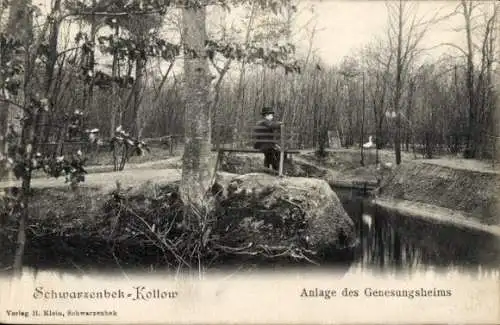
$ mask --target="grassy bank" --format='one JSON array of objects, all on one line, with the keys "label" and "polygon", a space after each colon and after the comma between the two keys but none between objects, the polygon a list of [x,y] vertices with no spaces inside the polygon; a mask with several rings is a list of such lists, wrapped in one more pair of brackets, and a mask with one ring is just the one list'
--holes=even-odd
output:
[{"label": "grassy bank", "polygon": [[499,205],[498,194],[500,190],[499,172],[486,167],[482,169],[480,164],[471,164],[469,160],[461,164],[459,159],[453,161],[443,159],[429,161],[423,160],[406,162],[397,167],[382,181],[378,196],[386,201],[406,201],[420,203],[460,212],[467,218],[472,218],[483,224],[500,225],[500,219],[498,215],[498,209]]},{"label": "grassy bank", "polygon": [[[197,243],[205,237],[201,231],[183,231],[178,219],[179,207],[175,202],[177,195],[175,188],[181,177],[180,167],[181,161],[178,156],[165,159],[132,163],[122,172],[102,172],[104,166],[90,166],[86,181],[77,192],[71,192],[62,179],[35,178],[33,182],[35,200],[31,207],[28,245],[26,257],[27,264],[43,267],[45,263],[74,268],[90,265],[128,268],[139,264],[145,268],[171,267],[181,264],[190,265],[199,263],[197,255],[192,253],[200,249],[185,243]],[[466,227],[498,234],[498,228],[488,228],[483,225],[500,225],[497,215],[498,172],[485,165],[473,164],[469,161],[439,159],[435,160],[417,160],[405,155],[403,164],[381,174],[376,168],[373,151],[365,153],[365,166],[359,166],[360,155],[358,150],[342,150],[329,151],[327,157],[319,158],[311,152],[305,152],[294,157],[285,167],[287,176],[321,178],[333,185],[343,184],[347,187],[358,184],[382,181],[377,199],[380,206],[409,216],[456,224]],[[233,154],[225,157],[220,167],[222,171],[240,174],[262,171],[262,154]],[[4,206],[1,218],[4,234],[1,245],[2,261],[8,261],[12,251],[16,228],[14,215]],[[248,257],[223,245],[204,253],[203,264],[210,265],[216,260],[223,264],[232,261],[237,264]],[[393,152],[380,151],[381,162],[394,162]],[[16,181],[0,182],[0,188],[18,185]],[[190,255],[184,263],[178,256]],[[284,263],[295,262],[288,256]]]},{"label": "grassy bank", "polygon": [[[348,217],[325,182],[324,189],[315,186],[320,180],[304,178],[298,186],[299,179],[280,179],[265,175],[265,183],[249,183],[251,190],[233,191],[234,183],[228,183],[235,175],[223,173],[221,181],[223,191],[216,195],[213,208],[195,216],[201,222],[187,228],[184,222],[184,205],[177,190],[181,175],[179,169],[145,170],[132,169],[119,173],[90,174],[87,182],[72,192],[61,181],[48,184],[34,182],[29,214],[24,264],[42,269],[46,268],[91,270],[106,268],[139,269],[190,269],[218,267],[232,263],[236,265],[263,265],[284,264],[297,265],[336,262],[350,257],[349,249],[335,247],[337,239],[341,246],[353,239],[342,223],[329,222],[335,215]],[[8,267],[12,260],[17,229],[16,198],[9,193],[0,198],[0,269]],[[335,234],[326,236],[329,241],[319,242],[328,246],[327,250],[321,249],[317,252],[311,245],[318,236],[307,232],[317,228],[323,232]],[[325,218],[323,226],[317,227],[318,214]],[[335,207],[332,213],[321,212],[324,207]],[[333,198],[325,200],[327,191]]]}]

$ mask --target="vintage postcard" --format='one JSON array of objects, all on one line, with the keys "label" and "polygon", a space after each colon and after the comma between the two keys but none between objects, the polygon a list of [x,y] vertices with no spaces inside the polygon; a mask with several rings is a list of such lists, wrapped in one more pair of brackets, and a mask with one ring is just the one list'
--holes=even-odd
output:
[{"label": "vintage postcard", "polygon": [[499,213],[500,93],[500,5],[499,1],[211,0],[0,0],[0,323],[21,324],[408,324],[500,324],[500,217]]}]

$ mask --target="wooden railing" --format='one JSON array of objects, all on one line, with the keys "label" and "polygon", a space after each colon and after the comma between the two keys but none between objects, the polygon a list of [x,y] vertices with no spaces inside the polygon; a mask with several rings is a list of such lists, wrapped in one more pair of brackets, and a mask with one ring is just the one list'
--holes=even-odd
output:
[{"label": "wooden railing", "polygon": [[[287,131],[284,124],[281,124],[279,133],[274,131],[262,132],[270,129],[266,127],[255,127],[248,131],[238,132],[237,137],[228,143],[220,141],[222,139],[215,139],[212,151],[218,152],[216,166],[216,170],[220,159],[220,155],[224,152],[260,153],[263,152],[259,149],[255,149],[254,145],[256,142],[263,143],[272,143],[278,145],[280,153],[279,170],[279,176],[283,176],[283,167],[285,154],[299,153],[298,146],[298,133]],[[256,131],[258,130],[263,130],[260,132]]]},{"label": "wooden railing", "polygon": [[[101,150],[100,148],[105,148],[109,147],[110,143],[109,139],[101,140],[102,142],[99,146],[95,143],[91,143],[88,141],[80,140],[57,142],[47,142],[38,144],[40,152],[45,155],[64,155],[74,153],[80,150],[85,153],[92,149]],[[180,140],[184,135],[169,135],[155,138],[144,138],[143,140],[149,145],[163,145],[168,146],[169,154],[172,155],[174,151],[179,144]]]},{"label": "wooden railing", "polygon": [[[287,150],[293,150],[298,149],[298,142],[299,134],[296,132],[288,132],[283,124],[282,124],[279,132],[255,132],[260,129],[264,131],[269,129],[265,127],[257,127],[237,133],[237,136],[232,139],[224,141],[218,137],[215,138],[213,142],[215,148],[230,149],[240,149],[244,150],[253,148],[255,142],[266,143],[275,143]],[[260,138],[265,136],[265,139]]]}]

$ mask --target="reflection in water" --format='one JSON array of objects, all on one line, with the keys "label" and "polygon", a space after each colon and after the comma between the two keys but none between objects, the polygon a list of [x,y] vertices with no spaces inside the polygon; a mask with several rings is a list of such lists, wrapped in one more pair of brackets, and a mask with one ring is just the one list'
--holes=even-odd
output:
[{"label": "reflection in water", "polygon": [[410,270],[417,270],[433,268],[459,269],[472,271],[480,269],[498,269],[500,261],[500,238],[490,234],[473,230],[460,228],[451,225],[439,224],[416,218],[410,218],[387,212],[370,204],[368,200],[350,191],[335,189],[347,212],[356,224],[360,238],[360,243],[356,251],[356,266],[384,271],[405,269]]},{"label": "reflection in water", "polygon": [[[342,273],[354,269],[388,273],[395,271],[422,271],[442,269],[448,270],[480,272],[490,274],[494,270],[498,275],[500,259],[500,239],[488,233],[459,228],[449,225],[439,224],[416,218],[405,217],[384,211],[370,204],[367,199],[348,190],[335,189],[347,212],[355,223],[361,241],[354,251],[335,253],[329,261],[321,263],[320,268],[334,269]],[[75,254],[76,247],[81,247],[82,243],[78,238],[73,238],[73,242],[68,240],[45,241],[46,246],[33,250],[28,244],[25,259],[27,265],[39,269],[66,270],[73,271],[78,270],[84,273],[96,269],[101,273],[107,270],[111,271],[130,272],[136,269],[132,266],[142,265],[140,271],[155,272],[163,269],[158,264],[158,255],[144,250],[141,261],[123,259],[125,263],[117,264],[115,256],[102,260],[97,260],[95,254]],[[304,264],[294,266],[288,260],[280,264],[274,260],[270,263],[263,263],[246,265],[239,256],[233,263],[226,261],[213,270],[222,271],[226,269],[243,273],[242,265],[251,270],[277,270],[281,272],[285,269],[291,270],[295,268],[300,269]],[[61,245],[67,249],[68,254],[61,254],[61,249],[55,245]],[[311,270],[317,268],[308,263],[306,269]],[[95,249],[112,250],[101,246]],[[97,243],[86,243],[89,247]]]}]

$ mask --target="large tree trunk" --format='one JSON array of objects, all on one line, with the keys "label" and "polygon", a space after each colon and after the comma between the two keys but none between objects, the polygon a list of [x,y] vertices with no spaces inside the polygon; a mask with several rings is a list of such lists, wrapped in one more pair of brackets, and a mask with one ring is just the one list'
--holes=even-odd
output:
[{"label": "large tree trunk", "polygon": [[[23,24],[19,26],[19,32],[26,47],[31,49],[25,53],[24,88],[25,107],[31,111],[26,115],[23,122],[21,140],[24,151],[24,162],[31,161],[33,156],[34,142],[36,138],[35,130],[38,119],[35,108],[28,107],[34,89],[33,84],[35,82],[34,73],[35,60],[37,52],[49,26],[48,22],[46,22],[33,47],[31,45],[33,41],[32,26],[32,17],[29,11],[30,0],[23,1],[24,7],[19,7],[19,12],[23,18]],[[29,167],[22,176],[21,207],[15,252],[13,264],[13,270],[14,274],[21,274],[25,247],[26,243],[26,227],[29,221],[29,209],[31,190],[31,175],[32,171]]]},{"label": "large tree trunk", "polygon": [[[13,270],[14,274],[18,275],[22,273],[23,260],[26,243],[26,229],[29,218],[29,209],[30,199],[32,170],[28,169],[24,174],[22,178],[22,190],[20,215],[18,223],[18,227],[15,253],[13,263]],[[22,137],[22,143],[25,150],[24,154],[25,158],[25,161],[30,161],[33,155],[33,146],[35,139],[35,119],[30,119],[29,121],[25,120],[25,124],[23,128]]]},{"label": "large tree trunk", "polygon": [[[28,7],[31,3],[31,0],[17,0],[10,3],[8,22],[7,21],[6,32],[7,36],[12,36],[18,39],[24,40],[31,39],[32,31],[29,27],[31,22]],[[19,109],[14,106],[4,102],[0,102],[0,155],[6,153],[7,147],[6,139],[5,137],[8,131],[9,117],[17,114],[11,111]],[[2,57],[2,64],[5,64],[11,58]],[[6,76],[0,75],[3,80]],[[3,97],[6,94],[2,94]]]},{"label": "large tree trunk", "polygon": [[210,88],[209,68],[205,51],[206,31],[206,8],[183,8],[183,45],[186,52],[184,60],[185,83],[184,87],[185,105],[185,145],[183,157],[181,190],[181,199],[192,207],[199,208],[204,207],[205,195],[211,184],[214,172],[212,160],[210,156],[211,130],[209,94]]}]

